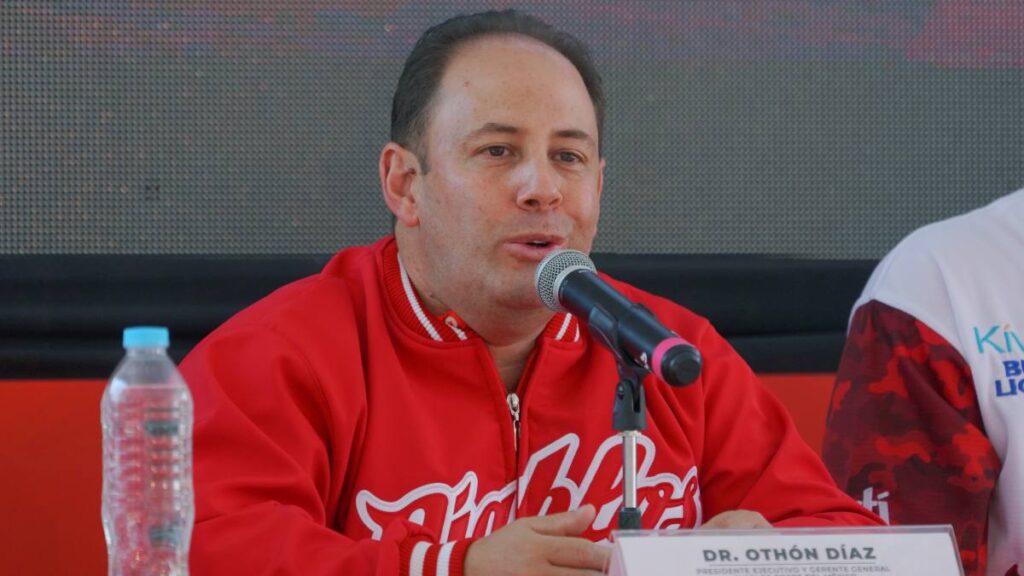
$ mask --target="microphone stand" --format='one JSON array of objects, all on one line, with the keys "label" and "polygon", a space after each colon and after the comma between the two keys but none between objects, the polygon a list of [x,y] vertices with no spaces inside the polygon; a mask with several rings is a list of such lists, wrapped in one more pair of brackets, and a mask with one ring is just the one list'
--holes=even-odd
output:
[{"label": "microphone stand", "polygon": [[647,371],[624,359],[621,354],[616,354],[618,372],[620,380],[617,386],[613,412],[613,428],[618,431],[623,441],[623,506],[618,513],[619,530],[637,530],[641,528],[641,512],[637,505],[636,481],[637,473],[636,451],[638,438],[647,427],[645,397],[642,383]]},{"label": "microphone stand", "polygon": [[619,528],[625,530],[641,529],[641,512],[637,506],[636,482],[637,472],[636,452],[638,438],[647,427],[645,396],[642,384],[645,377],[650,373],[649,369],[634,362],[628,353],[618,340],[618,321],[599,306],[595,306],[588,315],[587,326],[592,334],[602,340],[606,348],[612,352],[616,360],[619,379],[613,409],[613,427],[623,439],[623,505],[619,513]]}]

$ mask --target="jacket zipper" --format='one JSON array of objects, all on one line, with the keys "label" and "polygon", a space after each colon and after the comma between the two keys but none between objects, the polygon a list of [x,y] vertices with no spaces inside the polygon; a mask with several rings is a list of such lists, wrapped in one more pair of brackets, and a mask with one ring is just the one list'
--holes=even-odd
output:
[{"label": "jacket zipper", "polygon": [[519,478],[518,474],[519,470],[519,447],[520,425],[520,398],[514,391],[507,395],[506,399],[512,421],[514,433],[515,483],[515,487],[513,495],[512,514],[511,518],[515,518],[519,507]]},{"label": "jacket zipper", "polygon": [[519,455],[520,416],[520,397],[514,392],[508,394],[507,398],[507,402],[511,416],[514,430],[514,443],[516,459],[515,460],[518,467]]}]

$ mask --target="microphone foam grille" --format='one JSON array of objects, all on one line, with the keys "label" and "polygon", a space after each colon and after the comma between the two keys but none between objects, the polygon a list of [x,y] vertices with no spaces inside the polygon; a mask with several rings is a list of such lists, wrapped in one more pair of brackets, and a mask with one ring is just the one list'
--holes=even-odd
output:
[{"label": "microphone foam grille", "polygon": [[565,272],[577,269],[587,269],[596,272],[596,268],[590,258],[581,252],[574,250],[564,250],[550,253],[538,264],[535,274],[535,285],[538,295],[545,306],[556,311],[564,311],[558,300],[558,295],[560,284],[565,277]]}]

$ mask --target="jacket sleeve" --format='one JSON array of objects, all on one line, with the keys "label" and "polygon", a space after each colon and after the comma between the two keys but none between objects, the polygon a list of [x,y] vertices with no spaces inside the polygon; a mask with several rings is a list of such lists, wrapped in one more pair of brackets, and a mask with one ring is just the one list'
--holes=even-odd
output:
[{"label": "jacket sleeve", "polygon": [[855,497],[861,497],[894,524],[953,524],[965,570],[968,575],[984,573],[986,532],[989,501],[1001,464],[985,433],[969,367],[955,348],[929,327],[903,311],[872,300],[855,311],[838,373],[826,430],[824,457],[839,486]]},{"label": "jacket sleeve", "polygon": [[861,506],[837,487],[817,454],[804,442],[785,408],[758,380],[750,368],[719,334],[709,326],[699,341],[704,363],[702,381],[705,408],[704,446],[701,458],[701,494],[704,522],[724,511],[743,509],[760,512],[773,525],[781,527],[844,525],[875,525],[883,523],[878,517]]},{"label": "jacket sleeve", "polygon": [[267,327],[221,328],[197,347],[180,366],[192,391],[195,403],[194,476],[196,515],[190,558],[192,574],[252,574],[351,575],[460,574],[468,540],[439,547],[429,533],[416,524],[399,520],[386,527],[380,541],[347,537],[337,512],[351,455],[359,444],[366,416],[363,388],[355,385],[349,404],[339,414],[328,411],[316,376],[296,345]]}]

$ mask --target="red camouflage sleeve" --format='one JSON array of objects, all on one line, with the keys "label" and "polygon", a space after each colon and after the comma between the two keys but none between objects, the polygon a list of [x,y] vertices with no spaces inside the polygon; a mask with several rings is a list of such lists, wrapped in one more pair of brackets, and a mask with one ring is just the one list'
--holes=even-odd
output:
[{"label": "red camouflage sleeve", "polygon": [[840,488],[894,524],[953,524],[967,576],[984,574],[986,559],[986,531],[990,498],[1001,464],[985,433],[969,367],[955,348],[925,324],[904,312],[873,300],[856,310],[841,361],[829,411],[823,457]]},{"label": "red camouflage sleeve", "polygon": [[705,441],[700,465],[703,520],[707,521],[722,512],[733,510],[750,510],[759,512],[775,527],[867,526],[883,524],[878,517],[862,507],[838,488],[819,457],[801,437],[785,408],[759,381],[751,369],[716,331],[709,325],[698,341],[703,360],[701,377],[706,418],[702,424]]}]

